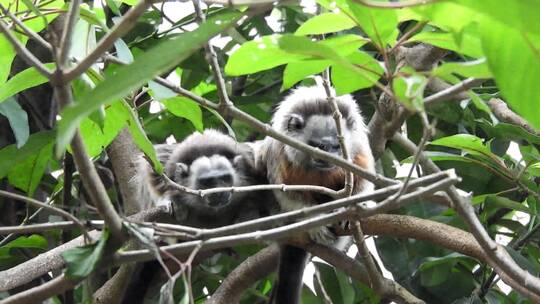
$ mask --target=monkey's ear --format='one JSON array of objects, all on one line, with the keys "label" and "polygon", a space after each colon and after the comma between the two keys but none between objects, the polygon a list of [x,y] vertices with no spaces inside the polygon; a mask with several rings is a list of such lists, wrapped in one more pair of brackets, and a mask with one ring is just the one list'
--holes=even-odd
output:
[{"label": "monkey's ear", "polygon": [[248,144],[244,143],[238,145],[238,152],[239,154],[234,157],[233,160],[233,165],[236,167],[244,165],[249,165],[247,166],[253,167],[255,163],[255,152],[252,146]]},{"label": "monkey's ear", "polygon": [[173,177],[175,181],[177,181],[181,179],[186,177],[189,173],[189,169],[187,165],[183,163],[175,163],[174,175]]},{"label": "monkey's ear", "polygon": [[290,114],[288,119],[287,122],[287,127],[288,131],[296,131],[300,130],[305,127],[305,122],[302,116],[293,113],[291,114]]}]

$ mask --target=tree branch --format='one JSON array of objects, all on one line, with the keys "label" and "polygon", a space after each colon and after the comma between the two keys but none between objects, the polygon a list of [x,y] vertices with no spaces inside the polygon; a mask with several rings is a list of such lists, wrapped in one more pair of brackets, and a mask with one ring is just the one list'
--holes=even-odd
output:
[{"label": "tree branch", "polygon": [[[469,201],[460,196],[455,187],[451,186],[447,192],[453,203],[454,208],[463,218],[474,236],[486,254],[486,259],[491,267],[493,267],[505,282],[528,297],[540,298],[540,279],[532,275],[526,270],[517,265],[504,248],[491,239],[479,220],[472,206]],[[411,153],[415,153],[417,148],[409,139],[400,134],[395,134],[393,140]],[[435,164],[422,153],[420,153],[420,161],[427,172],[436,172],[440,170]]]},{"label": "tree branch", "polygon": [[63,75],[63,79],[67,82],[77,77],[83,73],[93,64],[106,52],[112,47],[115,41],[123,36],[136,25],[136,23],[139,18],[152,4],[152,0],[141,0],[138,4],[134,6],[122,17],[121,21],[114,26],[99,42],[95,49],[83,59],[74,67]]},{"label": "tree branch", "polygon": [[[361,264],[335,248],[314,243],[302,246],[302,247],[312,254],[322,259],[330,264],[346,273],[348,276],[369,286],[369,280],[365,275],[365,268],[361,266]],[[385,291],[384,297],[385,297],[400,303],[425,303],[425,302],[417,298],[399,284],[391,280],[384,278],[382,278],[383,287]]]},{"label": "tree branch", "polygon": [[539,135],[539,132],[523,118],[511,110],[508,106],[503,100],[496,98],[491,98],[487,103],[494,115],[498,119],[503,122],[519,126],[521,127],[530,133],[535,135]]},{"label": "tree branch", "polygon": [[220,304],[237,303],[239,302],[244,291],[262,278],[268,275],[277,269],[279,257],[279,248],[277,244],[273,244],[253,255],[249,257],[237,267],[225,278],[209,300],[206,301],[206,304]]},{"label": "tree branch", "polygon": [[11,32],[1,17],[0,20],[0,31],[5,35],[7,39],[14,48],[18,55],[29,65],[36,68],[37,71],[47,78],[51,80],[52,73],[43,63],[30,52],[26,48]]},{"label": "tree branch", "polygon": [[[0,189],[0,195],[5,197],[10,198],[16,201],[20,201],[38,208],[42,208],[50,212],[50,213],[55,214],[72,221],[79,227],[80,227],[84,235],[88,240],[92,240],[88,236],[86,229],[86,227],[79,219],[68,212],[45,203],[38,201],[34,199],[13,193],[8,192]],[[1,230],[4,227],[0,227]]]},{"label": "tree branch", "polygon": [[[65,262],[60,255],[65,251],[80,246],[84,245],[84,240],[82,235],[66,243],[61,245],[7,270],[0,271],[0,291],[6,291],[17,287],[27,283],[51,271],[64,267]],[[146,210],[129,217],[128,219],[135,220],[154,221],[160,218],[169,216],[169,211],[167,207],[162,206]],[[101,236],[101,231],[93,230],[88,233],[92,239],[97,239]]]}]

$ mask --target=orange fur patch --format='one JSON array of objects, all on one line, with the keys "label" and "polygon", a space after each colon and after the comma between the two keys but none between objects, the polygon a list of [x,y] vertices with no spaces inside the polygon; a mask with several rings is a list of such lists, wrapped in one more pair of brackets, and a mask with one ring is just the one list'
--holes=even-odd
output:
[{"label": "orange fur patch", "polygon": [[[327,171],[323,171],[307,170],[303,168],[293,166],[288,160],[284,159],[281,163],[280,173],[283,183],[289,185],[314,185],[326,187],[337,191],[344,187],[345,173],[343,169],[338,167],[333,170]],[[363,168],[367,168],[368,163],[366,158],[360,154],[359,154],[354,157],[353,162],[357,165]],[[317,201],[315,193],[307,191],[299,193],[303,201]],[[360,185],[363,179],[355,175],[354,182],[353,191],[357,193],[360,189]]]}]

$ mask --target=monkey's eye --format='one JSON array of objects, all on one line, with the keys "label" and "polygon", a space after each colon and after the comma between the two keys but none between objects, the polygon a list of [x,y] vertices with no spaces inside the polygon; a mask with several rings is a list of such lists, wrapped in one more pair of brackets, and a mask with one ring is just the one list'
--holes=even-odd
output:
[{"label": "monkey's eye", "polygon": [[299,115],[295,114],[291,114],[288,121],[287,127],[289,131],[297,131],[303,128],[305,124],[303,118]]},{"label": "monkey's eye", "polygon": [[177,163],[176,166],[174,174],[174,180],[178,181],[179,180],[188,176],[189,172],[188,166],[182,163]]}]

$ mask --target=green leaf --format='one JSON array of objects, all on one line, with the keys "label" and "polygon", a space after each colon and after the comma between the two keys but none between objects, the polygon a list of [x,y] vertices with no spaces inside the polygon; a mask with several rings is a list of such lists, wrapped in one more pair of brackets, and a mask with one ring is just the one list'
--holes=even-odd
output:
[{"label": "green leaf", "polygon": [[0,150],[0,178],[5,176],[13,169],[13,165],[24,161],[29,158],[34,157],[39,153],[40,153],[42,149],[53,141],[54,141],[54,132],[50,131],[44,131],[35,133],[30,136],[26,144],[19,149],[17,148],[15,144],[10,145],[1,149]]},{"label": "green leaf", "polygon": [[210,19],[195,30],[161,43],[142,54],[130,65],[119,67],[115,73],[99,84],[92,91],[85,95],[73,105],[65,109],[62,113],[62,118],[59,123],[56,150],[57,155],[62,152],[71,139],[77,127],[83,118],[89,115],[101,106],[117,100],[143,84],[152,78],[173,67],[204,45],[209,39],[222,31],[239,19],[242,15],[236,12],[226,12]]},{"label": "green leaf", "polygon": [[451,62],[445,63],[439,66],[432,71],[432,75],[439,77],[444,78],[452,74],[456,74],[463,77],[486,78],[491,78],[492,76],[488,66],[485,58],[484,58],[473,61],[463,62]]},{"label": "green leaf", "polygon": [[62,258],[66,261],[67,265],[66,275],[70,278],[81,279],[89,275],[96,267],[101,259],[102,258],[106,243],[109,237],[109,231],[104,230],[98,242],[90,245],[70,249],[62,253]]},{"label": "green leaf", "polygon": [[347,94],[361,89],[373,86],[384,72],[382,68],[379,64],[373,57],[366,53],[361,51],[360,51],[349,54],[346,58],[351,64],[355,65],[358,69],[353,70],[346,66],[338,64],[332,66],[331,75],[332,81],[335,87],[337,95]]},{"label": "green leaf", "polygon": [[395,79],[392,84],[396,96],[401,103],[406,106],[409,110],[414,112],[419,111],[423,111],[424,107],[424,98],[423,100],[424,90],[428,81],[425,77],[419,74],[414,74],[407,77],[399,77]]},{"label": "green leaf", "polygon": [[513,210],[518,211],[524,212],[529,214],[534,215],[534,211],[533,213],[528,207],[523,204],[501,196],[492,195],[488,195],[485,199],[485,204],[491,205],[502,208],[508,208]]},{"label": "green leaf", "polygon": [[8,179],[10,184],[26,192],[28,196],[32,197],[45,171],[52,156],[53,144],[52,141],[41,149],[34,155],[20,162],[15,163],[8,174]]},{"label": "green leaf", "polygon": [[495,125],[491,123],[484,119],[478,119],[474,121],[487,133],[490,138],[498,138],[506,140],[524,140],[531,144],[535,144],[540,145],[540,136],[531,133],[526,130],[520,126],[515,125],[506,123],[500,122]]},{"label": "green leaf", "polygon": [[173,97],[161,101],[166,107],[169,112],[176,116],[188,119],[198,131],[203,131],[202,112],[200,106],[195,102],[185,97]]},{"label": "green leaf", "polygon": [[27,237],[25,236],[21,236],[10,242],[0,247],[0,259],[10,258],[10,250],[16,248],[30,248],[35,249],[46,250],[48,245],[47,240],[43,237],[35,234]]},{"label": "green leaf", "polygon": [[4,115],[8,120],[12,130],[15,136],[17,147],[18,149],[25,144],[28,139],[29,135],[29,131],[28,118],[27,113],[21,107],[13,97],[9,97],[6,102],[0,103],[0,114]]},{"label": "green leaf", "polygon": [[324,263],[314,262],[315,267],[320,271],[321,279],[325,289],[330,297],[334,303],[343,303],[343,296],[341,292],[339,281],[337,278],[334,268]]},{"label": "green leaf", "polygon": [[[357,66],[353,61],[360,59],[363,63],[364,57],[359,58],[352,54],[352,62],[344,56],[349,55],[357,49],[358,44],[363,45],[364,41],[361,40],[352,35],[346,38],[338,38],[331,40],[325,40],[318,43],[306,37],[288,35],[279,38],[279,47],[288,52],[310,56],[315,59],[328,59],[366,78],[373,83],[377,81],[380,76],[375,71],[367,70],[363,67]],[[341,50],[338,52],[333,50]]]},{"label": "green leaf", "polygon": [[[287,35],[273,35],[261,37],[245,43],[231,55],[225,67],[225,71],[228,75],[235,76],[248,74],[270,69],[285,64],[300,61],[306,59],[318,59],[327,58],[315,50],[317,48],[331,49],[333,54],[347,55],[353,52],[366,43],[366,39],[357,35],[343,35],[321,41],[316,42],[306,37]],[[303,46],[301,50],[297,50],[296,46],[307,41],[309,46]],[[309,48],[314,48],[313,52],[309,52]],[[290,48],[287,44],[291,44]]]},{"label": "green leaf", "polygon": [[474,260],[462,254],[458,253],[452,253],[442,257],[427,257],[425,260],[418,268],[420,272],[421,284],[426,287],[436,286],[442,284],[450,278],[452,274],[452,270],[457,262],[462,261],[465,259],[473,261]]},{"label": "green leaf", "polygon": [[412,42],[424,42],[441,48],[450,50],[475,58],[480,58],[484,56],[480,38],[475,28],[467,28],[458,35],[452,33],[428,31],[421,32],[412,37],[407,41]]},{"label": "green leaf", "polygon": [[[15,58],[16,52],[13,48],[11,44],[7,39],[5,35],[0,35],[0,48],[3,52],[0,52],[0,82],[2,82],[0,88],[4,86],[4,82],[6,81],[9,76],[13,59]],[[25,44],[27,40],[26,36],[20,34],[14,33],[16,37],[20,39],[21,43]],[[12,95],[8,95],[7,97],[0,98],[0,102],[7,98]],[[0,95],[3,95],[3,89],[0,90]]]},{"label": "green leaf", "polygon": [[[204,129],[202,117],[202,112],[200,106],[195,102],[183,96],[176,96],[177,94],[171,90],[154,82],[149,82],[149,86],[152,90],[151,93],[152,97],[164,104],[168,111],[172,113],[173,115],[187,119],[192,123],[196,130],[201,131]],[[195,94],[202,95],[200,85],[192,90],[195,91],[199,91]],[[206,87],[206,84],[202,85]]]},{"label": "green leaf", "polygon": [[224,70],[227,75],[234,76],[249,74],[270,69],[283,64],[300,60],[306,57],[306,56],[295,54],[291,54],[279,48],[278,42],[281,36],[279,35],[272,35],[258,38],[243,44],[230,56]]},{"label": "green leaf", "polygon": [[352,0],[347,0],[349,6],[354,15],[356,21],[367,35],[371,38],[372,42],[382,48],[392,44],[395,40],[398,34],[398,28],[397,30],[398,20],[395,10],[376,8],[364,6],[361,5]]},{"label": "green leaf", "polygon": [[[8,98],[22,91],[27,89],[44,83],[48,81],[46,77],[42,75],[33,67],[24,70],[18,73],[12,77],[6,82],[0,85],[0,103],[4,102]],[[53,68],[54,64],[50,63],[45,65],[49,68]]]},{"label": "green leaf", "polygon": [[129,119],[129,113],[121,102],[115,102],[105,108],[105,112],[103,124],[102,128],[99,123],[89,118],[85,118],[81,123],[79,129],[81,133],[85,146],[90,157],[98,156],[112,141],[126,125]]},{"label": "green leaf", "polygon": [[282,91],[291,88],[293,85],[311,75],[318,74],[331,65],[331,61],[327,60],[301,60],[303,61],[292,62],[287,65],[284,70],[283,74],[283,78]]},{"label": "green leaf", "polygon": [[161,163],[158,159],[153,145],[148,138],[137,117],[135,113],[131,108],[125,101],[121,101],[120,103],[127,114],[128,120],[127,122],[129,131],[138,147],[152,162],[154,170],[158,173],[162,173],[163,167]]},{"label": "green leaf", "polygon": [[[501,22],[488,18],[484,18],[481,25],[482,38],[482,42],[488,61],[491,70],[495,78],[497,84],[502,94],[515,111],[531,123],[536,129],[540,129],[540,107],[536,104],[540,98],[540,91],[531,88],[535,88],[540,82],[540,36],[535,36],[526,32],[522,32],[507,26]],[[516,77],[516,75],[526,75],[526,77]],[[504,43],[501,43],[501,37],[504,37]]]},{"label": "green leaf", "polygon": [[469,153],[476,155],[484,155],[492,157],[494,155],[487,146],[483,145],[483,139],[469,134],[459,134],[441,138],[440,138],[430,143],[432,145],[446,146],[447,147],[463,150]]},{"label": "green leaf", "polygon": [[354,21],[344,14],[330,12],[321,14],[309,19],[298,28],[295,33],[297,35],[313,35],[329,33],[336,32],[352,28],[356,25]]}]

